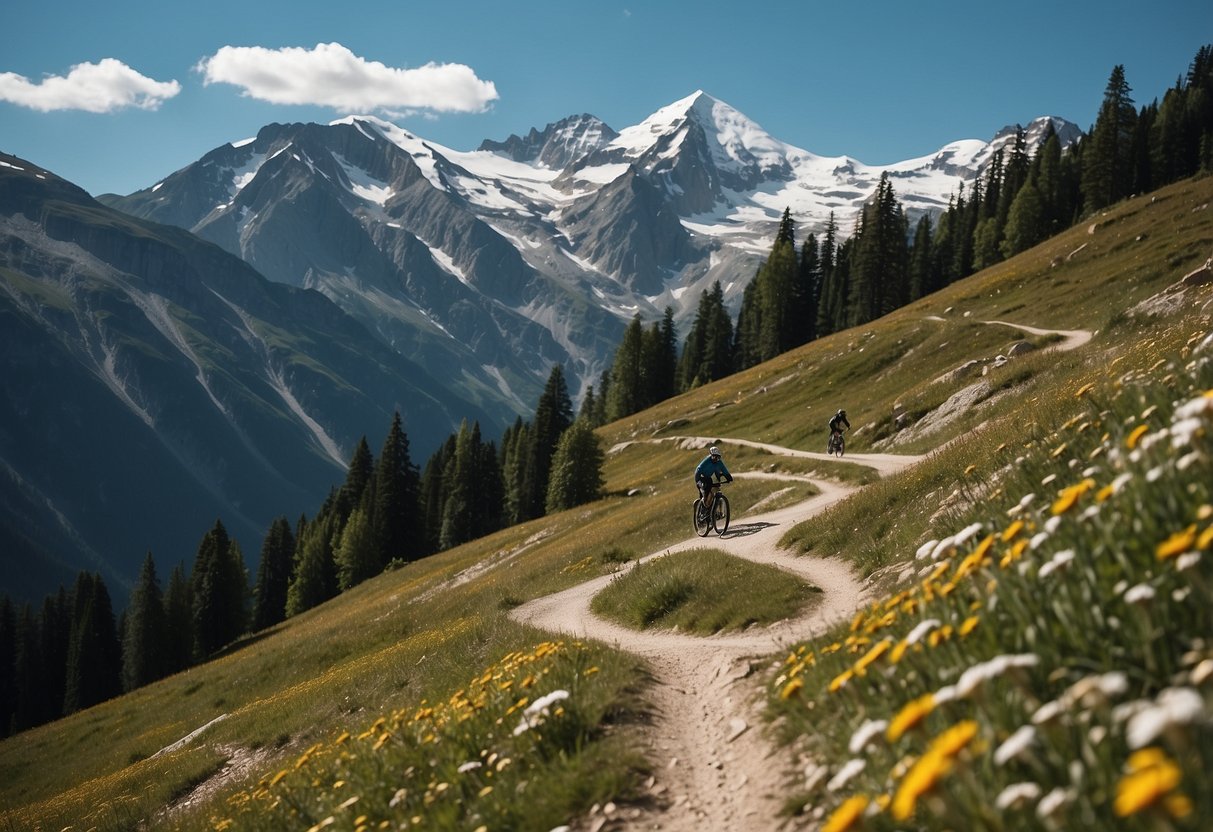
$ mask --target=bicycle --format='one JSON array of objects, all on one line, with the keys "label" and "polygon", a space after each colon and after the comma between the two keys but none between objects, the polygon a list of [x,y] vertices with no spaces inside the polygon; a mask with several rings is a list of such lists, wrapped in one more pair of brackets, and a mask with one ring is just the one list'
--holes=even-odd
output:
[{"label": "bicycle", "polygon": [[693,525],[696,533],[701,537],[706,537],[709,531],[714,529],[718,535],[722,535],[727,531],[730,520],[730,508],[728,499],[722,492],[722,483],[716,482],[710,484],[708,493],[717,492],[709,505],[705,505],[702,497],[695,499],[693,507]]},{"label": "bicycle", "polygon": [[836,453],[839,458],[843,456],[845,448],[845,442],[843,437],[843,433],[841,430],[832,432],[827,444],[827,454],[831,455]]}]

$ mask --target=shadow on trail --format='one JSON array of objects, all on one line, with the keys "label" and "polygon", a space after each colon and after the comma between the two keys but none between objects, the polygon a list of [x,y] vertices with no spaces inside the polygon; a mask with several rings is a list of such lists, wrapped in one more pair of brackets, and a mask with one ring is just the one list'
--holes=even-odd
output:
[{"label": "shadow on trail", "polygon": [[774,526],[779,524],[767,522],[758,522],[754,523],[738,524],[729,527],[728,531],[719,536],[726,539],[737,537],[743,537],[753,535],[766,528]]}]

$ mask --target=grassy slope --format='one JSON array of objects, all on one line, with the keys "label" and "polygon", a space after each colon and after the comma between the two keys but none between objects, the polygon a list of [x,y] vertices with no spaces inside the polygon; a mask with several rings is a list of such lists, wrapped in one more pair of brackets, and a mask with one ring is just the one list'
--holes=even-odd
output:
[{"label": "grassy slope", "polygon": [[[598,503],[508,530],[381,577],[241,645],[219,660],[0,744],[1,828],[56,828],[86,820],[103,828],[128,828],[140,817],[150,817],[216,770],[232,748],[258,749],[266,756],[253,770],[253,781],[346,731],[360,735],[379,717],[445,700],[518,652],[529,656],[548,637],[510,624],[504,612],[523,601],[610,571],[620,562],[687,536],[691,471],[699,454],[670,443],[631,446],[607,456],[608,497]],[[790,545],[853,559],[865,574],[903,558],[937,526],[955,522],[983,493],[968,467],[1008,441],[1040,435],[1071,415],[1059,404],[1089,372],[1152,336],[1150,351],[1137,348],[1132,361],[1149,367],[1153,356],[1179,349],[1188,334],[1127,320],[1122,311],[1175,281],[1213,252],[1213,212],[1201,209],[1213,199],[1213,179],[1184,183],[1115,208],[1023,255],[864,327],[836,334],[721,382],[691,392],[600,430],[605,447],[659,435],[735,436],[816,451],[824,442],[826,418],[845,405],[856,428],[849,451],[867,450],[890,430],[894,403],[919,416],[969,382],[931,382],[973,357],[990,357],[1016,339],[1013,331],[976,322],[997,318],[1046,327],[1099,329],[1097,339],[1078,354],[1025,359],[993,377],[1007,392],[995,408],[976,409],[936,434],[900,450],[923,453],[952,438],[956,444],[888,484],[877,483],[835,509],[824,522],[789,534]],[[569,645],[561,649],[577,656],[561,678],[578,679],[590,726],[563,755],[572,758],[612,747],[636,706],[637,662],[601,647]],[[641,763],[604,753],[587,788],[566,783],[552,817],[583,810],[596,798],[627,791]],[[744,479],[744,472],[777,464],[759,453],[730,451],[730,465],[743,476],[730,494],[737,517],[780,483]],[[245,793],[230,785],[207,805],[174,814],[175,822],[198,829],[232,810],[228,797]],[[229,715],[181,753],[144,759],[223,713]],[[839,463],[777,462],[784,470],[832,472]],[[308,797],[322,810],[339,805],[340,793],[319,788]],[[973,431],[1001,414],[1016,414],[1016,422]],[[548,751],[535,750],[536,769],[512,784],[540,775]],[[426,811],[447,792],[427,789]],[[334,782],[335,763],[316,782]],[[492,796],[466,800],[477,807]]]}]

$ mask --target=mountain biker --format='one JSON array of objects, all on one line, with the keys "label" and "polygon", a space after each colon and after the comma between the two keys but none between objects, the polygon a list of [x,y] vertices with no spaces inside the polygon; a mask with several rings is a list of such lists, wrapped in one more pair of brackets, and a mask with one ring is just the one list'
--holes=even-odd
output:
[{"label": "mountain biker", "polygon": [[848,430],[851,426],[844,409],[839,409],[829,422],[830,436],[830,444],[831,448],[836,438],[842,435],[842,431],[841,425],[845,424]]},{"label": "mountain biker", "polygon": [[700,494],[706,505],[711,505],[712,479],[714,475],[719,479],[724,478],[729,482],[733,482],[733,477],[723,463],[720,450],[715,446],[711,446],[707,457],[703,459],[695,469],[694,478]]}]

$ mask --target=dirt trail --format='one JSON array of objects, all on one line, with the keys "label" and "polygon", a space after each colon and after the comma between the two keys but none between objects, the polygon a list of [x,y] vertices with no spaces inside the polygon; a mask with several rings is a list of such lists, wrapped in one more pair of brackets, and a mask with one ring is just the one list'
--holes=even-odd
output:
[{"label": "dirt trail", "polygon": [[[822,493],[794,506],[738,519],[724,536],[694,537],[640,559],[638,563],[687,549],[712,545],[730,554],[790,571],[823,590],[820,603],[804,616],[740,633],[700,637],[668,631],[639,632],[604,620],[590,613],[590,600],[615,577],[608,575],[525,604],[513,612],[514,619],[551,631],[602,641],[645,658],[655,677],[651,695],[656,718],[641,741],[657,772],[649,788],[655,799],[653,810],[600,814],[590,820],[591,829],[734,830],[767,830],[776,828],[783,795],[787,795],[783,761],[767,759],[772,751],[762,735],[758,686],[746,679],[770,656],[850,615],[862,601],[864,588],[842,561],[795,556],[776,547],[779,539],[790,526],[816,514],[851,493],[853,488],[826,481],[813,481]],[[914,463],[919,457],[857,454],[844,459],[889,473]],[[760,444],[775,453],[804,456],[813,454]],[[758,444],[724,438],[726,444]]]},{"label": "dirt trail", "polygon": [[[649,784],[653,808],[618,810],[612,805],[591,815],[587,824],[590,831],[657,829],[674,832],[774,830],[782,825],[779,813],[790,786],[786,781],[786,760],[775,757],[761,730],[762,691],[750,675],[789,645],[821,633],[834,622],[850,616],[866,599],[864,587],[842,561],[793,556],[776,545],[789,526],[811,517],[847,496],[854,488],[814,479],[822,493],[792,507],[737,519],[724,537],[694,537],[640,559],[639,563],[677,551],[704,546],[718,547],[731,555],[793,572],[823,590],[820,603],[805,615],[764,628],[704,638],[669,632],[638,632],[598,618],[589,611],[591,599],[615,577],[608,575],[523,605],[511,613],[516,620],[552,631],[605,642],[645,658],[655,677],[650,693],[655,719],[641,738],[642,749],[656,772]],[[827,454],[796,450],[750,440],[681,436],[646,441],[676,441],[698,449],[714,442],[760,448],[776,454],[830,460]],[[917,463],[922,457],[887,454],[852,454],[842,461],[871,466],[884,477]],[[985,321],[1041,335],[1055,333],[1064,339],[1052,348],[1069,351],[1090,341],[1091,332],[1046,330],[998,321]],[[741,476],[792,479],[808,478],[743,472]]]}]

